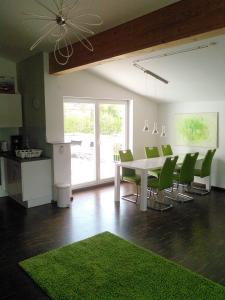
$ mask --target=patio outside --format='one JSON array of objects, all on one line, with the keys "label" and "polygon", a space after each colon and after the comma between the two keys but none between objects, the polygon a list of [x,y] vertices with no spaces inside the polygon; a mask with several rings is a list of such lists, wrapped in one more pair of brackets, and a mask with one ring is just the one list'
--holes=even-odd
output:
[{"label": "patio outside", "polygon": [[[64,103],[64,121],[65,141],[71,142],[71,170],[72,184],[73,186],[96,181],[96,152],[95,137],[96,131],[94,127],[95,125],[95,105],[92,103]],[[125,123],[124,119],[125,113],[125,109],[124,105],[112,104],[101,104],[99,107],[99,144],[98,149],[100,157],[100,165],[98,166],[99,170],[100,180],[108,179],[114,177],[114,163],[115,159],[118,155],[118,150],[125,147]]]}]

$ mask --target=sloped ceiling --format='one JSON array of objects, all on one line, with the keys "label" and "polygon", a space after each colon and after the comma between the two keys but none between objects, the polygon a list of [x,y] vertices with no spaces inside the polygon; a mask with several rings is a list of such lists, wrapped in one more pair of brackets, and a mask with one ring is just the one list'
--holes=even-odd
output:
[{"label": "sloped ceiling", "polygon": [[[103,77],[134,92],[159,102],[211,101],[216,100],[220,101],[225,101],[225,86],[224,82],[225,74],[225,35],[212,39],[148,54],[134,58],[107,63],[91,68],[90,71],[96,75]],[[38,14],[44,14],[47,12],[42,8],[33,0],[1,0],[0,7],[0,33],[1,37],[0,46],[0,56],[16,62],[34,54],[34,52],[29,52],[29,48],[40,35],[40,28],[44,25],[38,21],[28,21],[24,22],[25,17],[23,12],[32,12]],[[135,18],[176,2],[179,0],[123,0],[119,1],[111,0],[80,0],[79,9],[88,8],[102,16],[104,23],[101,27],[97,28],[96,33],[111,28]],[[150,59],[140,63],[143,67],[152,71],[161,76],[169,81],[168,85],[161,83],[133,66],[133,60],[156,56],[167,53],[194,48],[198,46],[210,45],[211,46],[198,50],[189,51],[168,56],[164,56]],[[35,51],[36,52],[52,50],[53,44],[46,38]],[[53,0],[38,0],[48,5],[53,5]]]},{"label": "sloped ceiling", "polygon": [[[107,63],[91,68],[90,72],[107,79],[134,92],[159,102],[178,102],[193,101],[225,101],[225,36],[220,36],[206,40],[168,49],[129,59]],[[148,69],[169,81],[167,85],[146,74],[133,66],[133,61],[142,59],[145,58],[151,58],[139,64],[146,69]],[[160,55],[173,53],[173,55],[165,56]],[[199,46],[203,48],[197,50]]]},{"label": "sloped ceiling", "polygon": [[[29,50],[30,46],[40,37],[40,29],[45,23],[42,21],[24,21],[25,17],[24,12],[30,12],[37,14],[46,15],[46,10],[39,5],[33,0],[0,0],[0,34],[1,38],[0,47],[0,56],[15,61],[19,61],[33,54]],[[77,9],[90,8],[92,12],[99,14],[103,18],[104,24],[96,29],[95,32],[100,32],[126,22],[133,19],[176,2],[179,0],[96,0],[80,0]],[[53,50],[53,45],[49,39],[45,39],[34,52],[47,51]],[[54,7],[53,0],[38,0],[43,3],[52,8]],[[71,0],[63,0],[67,2]]]}]

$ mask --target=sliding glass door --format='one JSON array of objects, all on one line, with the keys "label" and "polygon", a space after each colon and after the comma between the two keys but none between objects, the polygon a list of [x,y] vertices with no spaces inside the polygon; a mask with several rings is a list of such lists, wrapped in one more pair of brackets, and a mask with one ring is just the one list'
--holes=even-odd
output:
[{"label": "sliding glass door", "polygon": [[64,129],[65,141],[71,142],[71,171],[72,185],[81,185],[85,183],[89,183],[96,182],[96,162],[95,139],[95,105],[92,103],[88,103],[68,102],[64,104]]},{"label": "sliding glass door", "polygon": [[128,144],[128,105],[127,101],[82,100],[66,97],[64,100],[64,129],[65,141],[71,142],[71,174],[73,187],[83,187],[97,184],[109,181],[114,177],[114,161],[118,154],[118,150],[126,148]]}]

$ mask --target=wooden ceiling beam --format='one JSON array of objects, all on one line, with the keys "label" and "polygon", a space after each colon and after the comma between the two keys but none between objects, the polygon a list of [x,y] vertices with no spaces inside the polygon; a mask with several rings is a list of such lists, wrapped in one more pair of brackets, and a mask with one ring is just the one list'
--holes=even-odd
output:
[{"label": "wooden ceiling beam", "polygon": [[94,47],[94,52],[90,52],[84,48],[80,42],[73,43],[74,53],[65,67],[56,63],[53,52],[49,54],[49,74],[63,74],[74,71],[84,69],[88,67],[102,62],[135,55],[139,52],[155,50],[185,42],[196,40],[225,33],[225,0],[183,0],[123,24],[90,37],[89,39]]}]

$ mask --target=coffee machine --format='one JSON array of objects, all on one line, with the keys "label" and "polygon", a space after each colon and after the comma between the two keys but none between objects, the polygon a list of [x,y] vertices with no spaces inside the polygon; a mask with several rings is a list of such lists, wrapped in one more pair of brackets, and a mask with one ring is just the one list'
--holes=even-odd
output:
[{"label": "coffee machine", "polygon": [[11,137],[11,150],[14,155],[15,153],[16,150],[21,150],[23,147],[23,139],[22,135],[14,135],[12,136]]},{"label": "coffee machine", "polygon": [[8,150],[8,142],[6,141],[0,141],[0,151],[5,152],[9,151]]}]

